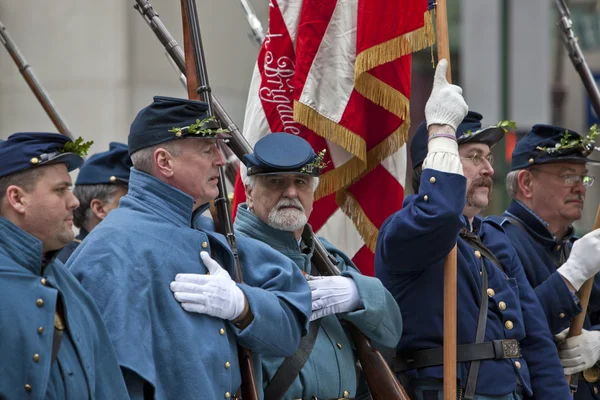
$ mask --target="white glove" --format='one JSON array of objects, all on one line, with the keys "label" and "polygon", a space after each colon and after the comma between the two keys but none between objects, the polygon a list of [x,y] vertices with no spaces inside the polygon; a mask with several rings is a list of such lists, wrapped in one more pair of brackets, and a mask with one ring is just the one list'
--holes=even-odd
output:
[{"label": "white glove", "polygon": [[569,338],[562,342],[558,347],[560,360],[563,367],[565,375],[571,375],[589,368],[593,366],[598,360],[600,356],[600,332],[596,331],[589,331],[584,329],[581,335]]},{"label": "white glove", "polygon": [[180,302],[183,309],[187,311],[201,314],[205,314],[227,320],[233,320],[240,316],[244,309],[246,302],[245,296],[242,291],[236,284],[229,275],[216,261],[212,259],[208,253],[203,251],[200,255],[203,262],[210,274],[205,275],[201,274],[177,274],[174,281],[170,283],[170,288],[174,293],[175,299]]},{"label": "white glove", "polygon": [[571,252],[568,259],[558,270],[561,275],[571,283],[574,288],[578,291],[586,280],[592,277],[600,271],[600,229],[596,229],[574,242]]},{"label": "white glove", "polygon": [[570,328],[566,328],[558,334],[556,335],[554,335],[554,340],[556,343],[560,343],[564,341],[567,338]]},{"label": "white glove", "polygon": [[450,84],[446,79],[446,73],[448,66],[447,60],[443,59],[439,61],[435,74],[432,91],[425,107],[425,115],[428,129],[431,124],[450,125],[455,131],[468,112],[468,107],[462,95],[462,89],[458,86]]},{"label": "white glove", "polygon": [[358,289],[353,279],[347,277],[337,276],[324,277],[322,276],[307,276],[308,284],[311,288],[312,302],[312,310],[311,321],[321,318],[328,315],[353,311],[362,307],[362,301],[359,294]]}]

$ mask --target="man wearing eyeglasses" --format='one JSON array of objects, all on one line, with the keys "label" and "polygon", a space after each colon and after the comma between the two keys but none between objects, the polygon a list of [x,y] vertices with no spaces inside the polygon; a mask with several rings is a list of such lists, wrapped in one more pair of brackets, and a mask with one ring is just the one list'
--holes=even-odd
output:
[{"label": "man wearing eyeglasses", "polygon": [[502,216],[491,217],[486,220],[501,224],[507,233],[524,267],[528,280],[535,291],[543,308],[552,333],[556,335],[561,362],[567,375],[583,372],[584,382],[579,383],[575,399],[600,399],[600,370],[596,365],[600,355],[600,279],[596,277],[588,309],[588,314],[582,335],[565,340],[571,318],[582,311],[576,293],[585,281],[600,271],[600,230],[593,231],[575,242],[573,222],[581,218],[587,189],[593,185],[594,177],[590,176],[586,165],[597,163],[587,158],[593,150],[593,140],[570,130],[550,125],[535,125],[517,144],[512,155],[511,169],[506,179],[507,192],[513,200]]},{"label": "man wearing eyeglasses", "polygon": [[505,135],[501,125],[482,129],[481,114],[469,112],[460,88],[449,84],[445,78],[445,61],[438,64],[431,95],[425,108],[426,121],[417,129],[410,146],[415,194],[406,198],[401,209],[389,217],[380,228],[375,255],[375,272],[397,301],[403,313],[403,334],[397,347],[394,362],[395,371],[408,380],[417,399],[436,400],[443,397],[443,305],[444,257],[457,245],[457,358],[458,398],[477,400],[519,400],[526,397],[538,400],[572,400],[545,317],[535,294],[528,282],[521,264],[502,227],[491,222],[484,226],[478,214],[487,206],[491,195],[493,170],[490,148]]}]

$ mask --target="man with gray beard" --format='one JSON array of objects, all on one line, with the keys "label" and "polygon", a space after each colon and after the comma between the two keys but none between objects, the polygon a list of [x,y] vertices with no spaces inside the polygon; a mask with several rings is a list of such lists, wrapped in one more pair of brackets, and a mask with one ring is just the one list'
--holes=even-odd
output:
[{"label": "man with gray beard", "polygon": [[[262,241],[294,261],[307,278],[312,294],[312,312],[310,332],[302,341],[298,352],[286,359],[280,357],[262,358],[264,399],[314,399],[369,398],[369,393],[357,364],[357,358],[349,335],[344,326],[345,321],[352,323],[378,347],[394,348],[400,339],[402,324],[399,306],[377,278],[363,276],[347,256],[325,240],[321,239],[326,248],[337,260],[341,276],[319,276],[311,261],[315,244],[303,241],[303,232],[312,233],[308,220],[313,208],[313,197],[323,165],[321,156],[317,156],[307,141],[297,136],[284,133],[272,133],[255,143],[254,154],[245,156],[247,169],[242,165],[241,176],[246,189],[247,203],[239,205],[234,226],[237,233]],[[290,369],[284,365],[294,362],[298,367]],[[302,359],[301,353],[310,354]]]}]

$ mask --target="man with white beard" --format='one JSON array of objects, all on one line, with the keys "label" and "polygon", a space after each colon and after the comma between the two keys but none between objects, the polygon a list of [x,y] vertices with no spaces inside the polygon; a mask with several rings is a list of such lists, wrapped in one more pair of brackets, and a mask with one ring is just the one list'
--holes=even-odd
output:
[{"label": "man with white beard", "polygon": [[312,314],[309,334],[302,339],[298,352],[289,358],[276,357],[262,358],[264,399],[314,399],[369,398],[369,394],[356,363],[357,359],[350,337],[344,326],[345,321],[352,323],[377,346],[394,348],[400,339],[402,324],[399,306],[377,278],[363,276],[348,257],[325,240],[321,239],[326,248],[337,260],[341,276],[318,276],[318,271],[311,266],[315,243],[303,240],[303,232],[312,234],[308,220],[313,208],[314,192],[318,184],[318,177],[323,166],[322,155],[316,155],[308,142],[297,136],[284,133],[274,133],[266,136],[256,143],[253,154],[245,157],[247,169],[242,166],[241,175],[246,189],[247,203],[239,205],[234,227],[237,233],[262,241],[294,261],[307,278],[312,294]]}]

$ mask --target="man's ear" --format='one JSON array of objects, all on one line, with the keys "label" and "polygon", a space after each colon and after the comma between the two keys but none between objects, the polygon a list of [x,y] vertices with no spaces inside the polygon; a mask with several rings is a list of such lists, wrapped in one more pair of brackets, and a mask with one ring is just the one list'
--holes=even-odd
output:
[{"label": "man's ear", "polygon": [[12,185],[7,188],[6,193],[6,200],[10,208],[14,210],[17,213],[22,215],[25,214],[28,202],[28,195],[20,186]]},{"label": "man's ear", "polygon": [[93,199],[90,203],[90,208],[94,214],[98,219],[103,220],[105,219],[108,213],[108,212],[105,211],[105,203],[102,201],[98,199]]},{"label": "man's ear", "polygon": [[246,201],[248,209],[248,210],[252,211],[253,204],[252,191],[252,190],[249,185],[244,185],[246,197]]},{"label": "man's ear", "polygon": [[173,176],[174,173],[173,168],[173,156],[169,152],[169,151],[163,148],[159,148],[155,150],[153,155],[154,159],[154,164],[157,171],[161,176],[169,178]]},{"label": "man's ear", "polygon": [[527,170],[520,170],[517,176],[518,193],[520,193],[524,198],[529,199],[532,197],[532,178],[533,176],[531,172]]}]

